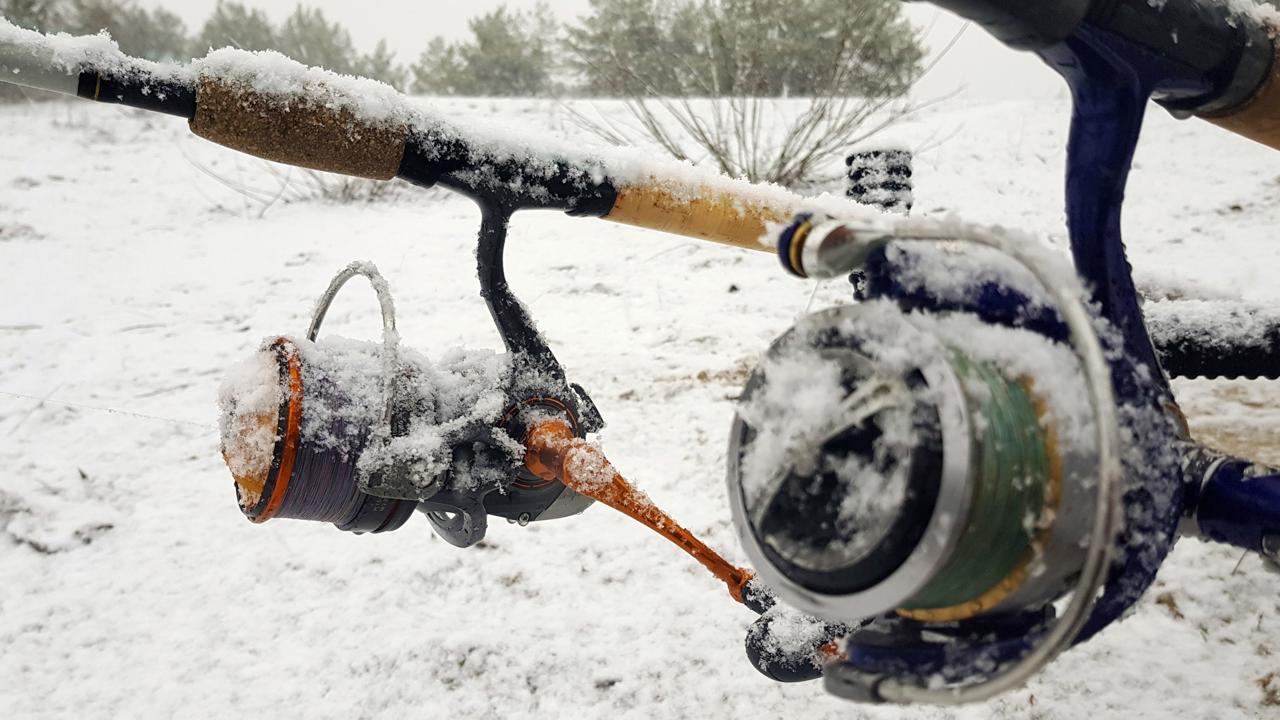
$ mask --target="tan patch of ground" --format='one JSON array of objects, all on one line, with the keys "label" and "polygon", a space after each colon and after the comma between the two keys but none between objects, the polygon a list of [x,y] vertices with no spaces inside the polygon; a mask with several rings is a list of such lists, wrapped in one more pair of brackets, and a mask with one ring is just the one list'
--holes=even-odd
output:
[{"label": "tan patch of ground", "polygon": [[1213,381],[1197,380],[1175,382],[1175,390],[1192,429],[1193,436],[1198,440],[1217,449],[1280,467],[1280,381]]},{"label": "tan patch of ground", "polygon": [[1193,430],[1196,439],[1211,447],[1236,455],[1260,461],[1269,465],[1280,466],[1280,450],[1275,435],[1279,430],[1275,428],[1265,430],[1254,428],[1206,428]]}]

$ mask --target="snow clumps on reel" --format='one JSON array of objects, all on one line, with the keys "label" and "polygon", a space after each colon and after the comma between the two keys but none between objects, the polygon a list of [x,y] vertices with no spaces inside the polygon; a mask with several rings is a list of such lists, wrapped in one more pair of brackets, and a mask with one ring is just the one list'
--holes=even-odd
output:
[{"label": "snow clumps on reel", "polygon": [[[360,533],[395,530],[407,520],[418,503],[448,486],[464,489],[481,481],[468,471],[473,466],[462,456],[473,450],[471,438],[491,440],[500,430],[492,427],[507,406],[506,389],[511,371],[507,357],[489,352],[453,351],[436,366],[417,353],[403,349],[397,351],[389,437],[378,433],[385,417],[384,348],[379,344],[332,338],[317,342],[279,337],[229,373],[220,393],[223,452],[235,479],[241,510],[256,523],[279,517],[329,522]],[[369,494],[370,483],[389,471],[409,476],[414,497],[386,497]],[[486,443],[483,452],[507,452],[500,464],[514,466],[521,461],[519,443]]]}]

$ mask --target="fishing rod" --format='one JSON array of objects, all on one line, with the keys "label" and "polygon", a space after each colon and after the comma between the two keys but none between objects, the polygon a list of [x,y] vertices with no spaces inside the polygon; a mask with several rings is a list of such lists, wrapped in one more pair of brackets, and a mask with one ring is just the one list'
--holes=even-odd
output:
[{"label": "fishing rod", "polygon": [[[954,222],[888,216],[833,198],[807,198],[617,151],[589,151],[448,122],[379,84],[306,68],[276,55],[222,50],[180,69],[125,57],[105,38],[49,37],[0,23],[0,76],[4,81],[186,118],[197,136],[269,160],[361,177],[446,187],[476,199],[483,213],[476,255],[479,283],[507,353],[456,352],[434,362],[400,343],[389,286],[372,265],[354,264],[333,279],[303,336],[273,338],[230,377],[223,396],[223,447],[243,513],[256,522],[288,518],[330,522],[355,534],[395,531],[420,510],[441,537],[462,548],[481,541],[490,515],[523,524],[571,517],[600,501],[659,531],[723,581],[733,598],[762,616],[748,633],[748,656],[763,673],[783,682],[823,678],[828,691],[856,701],[951,704],[979,701],[1020,686],[1059,654],[1113,624],[1138,602],[1180,534],[1196,535],[1280,560],[1280,472],[1194,444],[1163,373],[1280,377],[1279,333],[1227,341],[1174,330],[1153,345],[1125,257],[1119,223],[1125,182],[1149,97],[1181,116],[1199,116],[1272,147],[1277,146],[1276,44],[1259,18],[1209,0],[1025,2],[939,2],[979,22],[1011,45],[1034,52],[1065,76],[1075,100],[1068,164],[1067,206],[1074,268],[1021,235]],[[808,315],[769,348],[748,382],[731,429],[727,480],[731,512],[752,569],[734,567],[632,487],[589,439],[605,422],[584,388],[572,382],[504,278],[503,255],[510,216],[525,209],[554,209],[777,255],[786,271],[805,278],[864,275],[863,302]],[[347,282],[362,275],[375,287],[383,314],[383,342],[369,345],[318,337],[328,305]],[[800,624],[785,616],[787,606],[809,614]],[[937,245],[958,243],[975,248],[962,255]]]}]

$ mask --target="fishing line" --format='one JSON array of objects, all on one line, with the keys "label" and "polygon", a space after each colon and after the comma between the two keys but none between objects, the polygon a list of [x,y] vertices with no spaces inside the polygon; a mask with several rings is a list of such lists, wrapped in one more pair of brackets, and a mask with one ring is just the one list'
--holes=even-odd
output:
[{"label": "fishing line", "polygon": [[325,522],[343,525],[353,520],[365,496],[359,491],[357,470],[354,460],[345,458],[341,453],[317,448],[314,444],[304,441],[300,445],[292,474],[294,478],[305,478],[306,482],[289,483],[275,517]]},{"label": "fishing line", "polygon": [[127,410],[67,401],[54,400],[31,395],[0,390],[0,395],[14,398],[34,401],[43,404],[51,404],[65,407],[106,413],[142,419],[198,428],[207,432],[214,432],[218,429],[214,425],[145,414]]},{"label": "fishing line", "polygon": [[819,292],[826,283],[826,280],[821,280],[815,283],[812,291],[802,314],[807,314],[810,312]]}]

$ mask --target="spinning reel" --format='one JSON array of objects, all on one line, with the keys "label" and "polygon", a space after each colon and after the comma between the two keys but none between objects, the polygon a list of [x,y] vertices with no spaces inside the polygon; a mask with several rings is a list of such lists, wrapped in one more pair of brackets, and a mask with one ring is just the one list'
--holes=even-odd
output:
[{"label": "spinning reel", "polygon": [[[779,235],[778,251],[787,269],[800,276],[835,277],[859,270],[872,280],[865,302],[809,315],[773,344],[748,382],[731,434],[727,482],[735,525],[761,580],[787,603],[807,613],[854,628],[843,641],[844,662],[826,666],[827,685],[834,693],[864,701],[963,702],[1019,685],[1070,644],[1097,608],[1122,516],[1120,417],[1126,410],[1112,388],[1113,367],[1083,299],[1085,290],[1049,257],[1028,252],[1016,239],[967,226],[914,222],[877,226],[801,217]],[[999,274],[1002,295],[1025,298],[1015,316],[1026,317],[1028,308],[1053,309],[1057,333],[986,321],[970,308],[948,307],[942,297],[963,298],[974,290],[963,281],[978,267],[1003,267],[988,253],[975,260],[931,241],[962,240],[1000,249],[1027,266]],[[889,277],[937,300],[932,307],[908,307],[883,288]],[[792,657],[785,680],[813,679],[820,672]],[[955,686],[933,691],[921,679],[940,676]],[[1070,591],[1072,600],[1059,619],[1053,605]],[[1160,429],[1159,412],[1138,412]],[[1155,458],[1166,472],[1172,458]]]},{"label": "spinning reel", "polygon": [[[563,371],[521,312],[505,317],[511,327],[523,328],[544,353],[517,352],[506,355],[458,352],[437,364],[399,345],[393,301],[386,281],[371,263],[353,263],[335,278],[318,303],[305,339],[279,338],[269,343],[223,387],[223,452],[234,475],[240,506],[250,520],[261,523],[277,517],[334,523],[341,531],[379,533],[400,529],[417,509],[426,515],[437,534],[455,547],[468,548],[484,539],[490,514],[521,525],[567,517],[583,512],[593,501],[556,481],[535,476],[525,467],[523,445],[532,418],[559,418],[577,439],[602,428],[603,422],[584,391],[565,382]],[[383,344],[319,341],[318,334],[332,301],[347,282],[360,275],[368,278],[378,296],[383,322]],[[499,255],[481,261],[500,262]]]},{"label": "spinning reel", "polygon": [[[1232,343],[1155,348],[1148,334],[1121,241],[1120,212],[1129,166],[1149,97],[1180,115],[1196,114],[1277,147],[1275,82],[1259,83],[1280,65],[1273,42],[1256,22],[1209,3],[939,2],[983,24],[1010,45],[1035,50],[1067,79],[1077,100],[1069,150],[1068,214],[1075,271],[1055,272],[1045,259],[1021,255],[1002,233],[912,220],[885,226],[802,215],[775,236],[782,265],[795,276],[825,278],[856,271],[864,279],[863,304],[806,317],[771,348],[749,382],[730,442],[729,490],[736,526],[761,579],[788,603],[820,617],[854,626],[822,671],[829,692],[858,701],[951,704],[984,700],[1020,685],[1060,652],[1114,623],[1138,601],[1181,532],[1257,552],[1274,565],[1280,560],[1280,472],[1193,444],[1162,368],[1214,368],[1216,376],[1277,376],[1280,348],[1234,356]],[[947,252],[898,247],[904,240],[971,240],[999,247],[1029,270],[1036,283],[987,259],[966,262]],[[1069,344],[1076,361],[1052,358]],[[795,671],[787,679],[807,679],[819,673]],[[1203,42],[1178,46],[1179,33]],[[1088,396],[1088,413],[1073,405]]]},{"label": "spinning reel", "polygon": [[[335,278],[320,300],[305,339],[276,338],[229,376],[222,393],[222,433],[224,457],[233,474],[240,508],[254,522],[285,518],[334,523],[340,530],[363,534],[400,530],[416,510],[424,512],[438,535],[459,548],[469,548],[484,539],[490,514],[520,525],[578,515],[598,499],[668,538],[724,582],[734,599],[762,612],[774,602],[766,590],[752,584],[753,573],[734,567],[675,522],[616,473],[600,451],[583,439],[604,425],[584,389],[564,381],[564,373],[516,301],[490,306],[509,348],[521,348],[505,354],[454,352],[438,364],[399,346],[394,306],[387,283],[371,263],[353,263]],[[378,296],[383,318],[383,344],[318,340],[319,329],[339,289],[356,276],[367,276]],[[501,268],[501,234],[489,246],[496,254],[480,256],[481,266]],[[491,299],[510,292],[503,286],[486,288]],[[504,333],[514,328],[523,332],[517,339]]]}]

